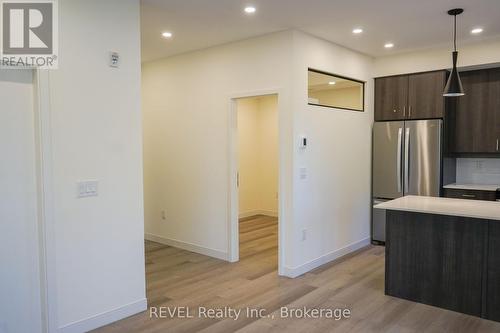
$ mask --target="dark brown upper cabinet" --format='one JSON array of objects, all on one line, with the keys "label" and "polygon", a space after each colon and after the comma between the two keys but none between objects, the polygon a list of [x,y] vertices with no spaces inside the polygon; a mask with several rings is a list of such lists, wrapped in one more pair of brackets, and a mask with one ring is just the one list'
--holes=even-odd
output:
[{"label": "dark brown upper cabinet", "polygon": [[462,82],[465,92],[465,96],[459,97],[451,104],[450,113],[452,121],[450,125],[451,137],[451,152],[456,154],[499,153],[500,125],[500,69],[490,69],[462,72],[461,77]]},{"label": "dark brown upper cabinet", "polygon": [[496,68],[489,71],[489,76],[490,92],[489,99],[493,110],[495,110],[495,125],[496,129],[495,131],[496,135],[493,139],[495,146],[495,152],[500,154],[500,68]]},{"label": "dark brown upper cabinet", "polygon": [[404,76],[384,77],[375,79],[375,120],[379,121],[388,120],[403,120],[406,116],[406,109],[408,89],[408,76]]},{"label": "dark brown upper cabinet", "polygon": [[445,99],[443,96],[443,90],[446,84],[446,71],[436,71],[434,72],[421,73],[409,75],[408,109],[408,119],[424,119],[441,118],[444,116],[445,104]]},{"label": "dark brown upper cabinet", "polygon": [[429,72],[395,76],[378,78],[375,79],[375,121],[399,120],[410,119],[425,119],[440,118],[444,117],[445,103],[442,95],[444,87],[446,83],[446,71],[434,71]]}]

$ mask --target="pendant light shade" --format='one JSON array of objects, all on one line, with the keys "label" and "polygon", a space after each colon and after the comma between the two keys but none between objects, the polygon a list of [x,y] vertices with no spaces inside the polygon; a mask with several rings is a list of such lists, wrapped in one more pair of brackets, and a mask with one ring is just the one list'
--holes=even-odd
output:
[{"label": "pendant light shade", "polygon": [[448,14],[454,16],[454,50],[452,54],[453,67],[444,90],[443,96],[448,97],[457,97],[465,95],[461,81],[458,73],[457,66],[458,52],[456,48],[456,16],[462,13],[463,9],[458,8],[448,11]]},{"label": "pendant light shade", "polygon": [[461,81],[459,75],[456,64],[457,64],[458,52],[455,50],[452,54],[453,62],[453,67],[444,90],[443,96],[448,97],[457,97],[465,95]]}]

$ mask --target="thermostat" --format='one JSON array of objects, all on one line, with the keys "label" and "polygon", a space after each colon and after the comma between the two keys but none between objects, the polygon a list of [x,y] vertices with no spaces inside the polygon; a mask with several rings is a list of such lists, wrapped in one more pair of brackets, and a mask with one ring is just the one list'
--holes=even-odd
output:
[{"label": "thermostat", "polygon": [[301,136],[300,139],[300,147],[301,149],[305,149],[307,146],[307,137],[305,136]]}]

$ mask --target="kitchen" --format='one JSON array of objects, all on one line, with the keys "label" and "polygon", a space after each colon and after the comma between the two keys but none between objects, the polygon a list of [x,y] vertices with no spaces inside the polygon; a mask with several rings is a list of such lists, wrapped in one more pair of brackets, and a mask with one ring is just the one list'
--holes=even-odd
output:
[{"label": "kitchen", "polygon": [[[457,70],[456,36],[452,71],[433,71],[375,78],[375,123],[373,129],[373,190],[372,243],[386,246],[385,294],[439,307],[495,321],[500,321],[500,275],[498,268],[500,261],[500,175],[499,168],[500,146],[500,68],[495,65]],[[464,10],[454,9],[447,13],[454,17],[456,35],[456,17]]]}]

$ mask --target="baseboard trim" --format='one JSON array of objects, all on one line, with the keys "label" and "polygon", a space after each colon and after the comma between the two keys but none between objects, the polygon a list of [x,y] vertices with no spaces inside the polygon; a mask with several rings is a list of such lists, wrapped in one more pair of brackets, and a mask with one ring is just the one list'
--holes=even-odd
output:
[{"label": "baseboard trim", "polygon": [[57,332],[64,333],[81,333],[90,331],[109,324],[136,314],[147,310],[147,299],[145,298],[129,304],[128,304],[112,310],[95,315],[90,317],[64,326],[59,328]]},{"label": "baseboard trim", "polygon": [[369,245],[371,240],[369,237],[356,242],[351,244],[345,247],[326,254],[304,264],[293,268],[285,266],[283,270],[283,275],[292,278],[294,278],[304,274],[320,266],[349,254]]},{"label": "baseboard trim", "polygon": [[239,214],[239,218],[245,218],[258,215],[263,215],[273,217],[278,217],[278,212],[274,211],[266,210],[253,210],[245,212]]},{"label": "baseboard trim", "polygon": [[151,241],[178,248],[208,256],[227,261],[229,261],[228,253],[222,251],[209,248],[194,244],[186,242],[173,239],[167,238],[153,234],[145,233],[145,239]]}]

